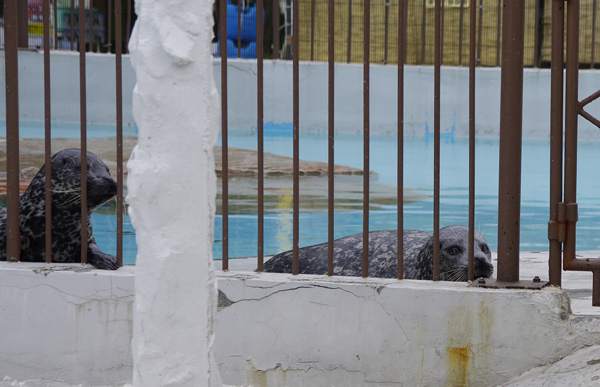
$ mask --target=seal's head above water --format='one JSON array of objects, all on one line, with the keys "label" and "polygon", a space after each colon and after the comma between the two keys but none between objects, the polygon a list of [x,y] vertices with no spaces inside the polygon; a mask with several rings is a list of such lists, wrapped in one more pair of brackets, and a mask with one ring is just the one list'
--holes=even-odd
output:
[{"label": "seal's head above water", "polygon": [[[51,159],[52,193],[52,262],[69,263],[80,262],[81,250],[81,150],[72,148],[57,152]],[[45,260],[45,165],[38,172],[19,201],[21,238],[22,242],[20,261],[41,262]],[[88,262],[101,269],[117,269],[116,258],[111,255],[102,253],[96,245],[90,221],[91,213],[116,195],[117,184],[110,176],[108,167],[100,158],[91,152],[87,152],[87,224]],[[6,206],[0,209],[0,260],[6,260]]]},{"label": "seal's head above water", "polygon": [[[440,279],[448,281],[468,281],[468,228],[463,226],[449,226],[440,230]],[[403,230],[404,279],[433,279],[433,234],[423,231]],[[397,277],[397,230],[392,230],[369,232],[369,276],[375,277],[392,278]],[[334,275],[362,276],[362,248],[363,242],[362,233],[342,238],[334,241]],[[299,248],[299,272],[303,274],[327,274],[327,243]],[[474,246],[474,269],[475,277],[490,277],[493,273],[490,250],[483,236],[475,231]],[[291,273],[293,252],[287,251],[274,256],[264,264],[264,270],[270,272]]]}]

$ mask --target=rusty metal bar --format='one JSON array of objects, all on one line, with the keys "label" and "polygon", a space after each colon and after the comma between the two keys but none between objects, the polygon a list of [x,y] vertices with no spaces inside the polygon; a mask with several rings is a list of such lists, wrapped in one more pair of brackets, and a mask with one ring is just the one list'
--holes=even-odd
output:
[{"label": "rusty metal bar", "polygon": [[440,90],[441,76],[440,72],[441,62],[441,0],[435,0],[435,36],[434,81],[434,202],[433,239],[434,243],[433,248],[433,281],[439,281],[439,247],[440,209]]},{"label": "rusty metal bar", "polygon": [[347,51],[347,63],[351,63],[351,51],[352,31],[352,1],[354,0],[347,0],[349,1],[348,20],[348,30]]},{"label": "rusty metal bar", "polygon": [[88,221],[87,200],[87,122],[86,99],[86,64],[85,60],[86,48],[86,44],[85,5],[84,0],[79,0],[79,46],[80,68],[80,113],[81,135],[81,226],[81,264],[87,264],[87,225]]},{"label": "rusty metal bar", "polygon": [[[463,35],[464,13],[464,1],[466,0],[461,0],[460,4],[459,19],[459,37],[458,58],[458,66],[462,66],[462,57]],[[475,9],[471,5],[470,9]],[[473,28],[471,24],[470,28]]]},{"label": "rusty metal bar", "polygon": [[29,48],[28,20],[28,2],[24,1],[12,0],[17,2],[17,27],[18,31],[17,35],[18,43],[18,47],[26,49]]},{"label": "rusty metal bar", "polygon": [[423,0],[422,7],[421,33],[421,60],[420,64],[425,64],[425,57],[426,37],[426,15],[427,11],[426,6],[426,1],[428,0]]},{"label": "rusty metal bar", "polygon": [[596,270],[594,271],[593,272],[593,283],[592,302],[592,306],[600,306],[600,271]]},{"label": "rusty metal bar", "polygon": [[405,0],[399,0],[398,9],[398,98],[398,120],[397,171],[398,202],[397,251],[397,279],[403,279],[404,264],[403,245],[404,214],[403,209],[403,184],[404,176],[403,172],[404,150],[404,72],[405,50],[405,25],[406,21],[405,4]]},{"label": "rusty metal bar", "polygon": [[263,105],[264,101],[263,94],[263,60],[264,56],[263,49],[264,42],[263,25],[263,0],[257,0],[256,6],[257,8],[257,22],[256,26],[257,46],[257,132],[258,168],[258,237],[257,268],[258,272],[263,271],[264,253],[264,157],[263,120],[264,122],[263,113],[264,112]]},{"label": "rusty metal bar", "polygon": [[[564,40],[564,0],[552,0],[552,36],[551,69],[551,137],[550,146],[551,150],[550,165],[550,210],[549,231],[549,281],[551,285],[561,286],[562,241],[564,241],[564,225],[558,224],[558,208],[562,198],[563,132],[563,88]],[[556,236],[550,237],[552,227],[557,227]],[[559,237],[559,228],[562,228],[563,238]]]},{"label": "rusty metal bar", "polygon": [[389,24],[389,8],[391,5],[390,0],[383,0],[385,1],[384,6],[384,64],[388,64],[388,44]]},{"label": "rusty metal bar", "polygon": [[593,69],[595,65],[595,39],[596,31],[597,9],[597,0],[593,0],[592,8],[593,6],[592,15],[592,25],[591,46],[591,53],[590,68]]},{"label": "rusty metal bar", "polygon": [[369,160],[370,128],[370,103],[369,99],[370,93],[369,89],[370,85],[370,0],[364,0],[364,16],[363,23],[364,27],[363,36],[364,48],[363,59],[363,127],[364,131],[363,150],[363,245],[362,278],[368,277],[369,257],[369,172],[370,164]]},{"label": "rusty metal bar", "polygon": [[229,213],[228,208],[229,195],[228,184],[228,101],[227,97],[228,93],[227,72],[227,0],[220,0],[219,25],[219,37],[221,65],[221,125],[222,147],[222,170],[221,174],[222,184],[222,271],[228,271],[228,260],[229,256],[228,249],[229,245],[228,240],[229,235],[228,230],[228,217]]},{"label": "rusty metal bar", "polygon": [[280,13],[279,0],[273,0],[272,20],[273,28],[273,59],[279,59],[280,55],[280,50],[279,52],[280,44],[279,30],[280,28]]},{"label": "rusty metal bar", "polygon": [[115,0],[115,56],[116,78],[116,100],[117,150],[117,195],[116,199],[117,207],[117,266],[123,266],[123,209],[124,205],[123,196],[123,124],[122,79],[122,17],[121,0]]},{"label": "rusty metal bar", "polygon": [[17,1],[6,1],[4,13],[5,43],[5,63],[6,107],[7,147],[7,222],[6,226],[7,238],[7,261],[19,261],[21,240],[19,222],[19,103],[18,80],[18,28]]},{"label": "rusty metal bar", "polygon": [[125,49],[126,53],[129,53],[128,46],[131,34],[131,30],[132,28],[131,24],[132,14],[132,0],[126,0],[127,2],[127,7],[126,28],[126,36]]},{"label": "rusty metal bar", "polygon": [[441,14],[440,19],[441,17],[440,28],[440,35],[441,33],[440,42],[440,64],[443,65],[444,51],[444,15],[445,9],[443,0],[442,1],[441,10]]},{"label": "rusty metal bar", "polygon": [[[108,30],[107,32],[108,36],[108,40],[107,40],[109,48],[108,47],[108,52],[112,52],[112,5],[113,1],[111,0],[107,0],[108,6],[107,4],[108,10],[107,9],[108,18]],[[115,22],[115,33],[117,28],[117,26],[116,19]],[[118,0],[115,0],[115,4],[116,2]],[[116,11],[115,14],[116,16]]]},{"label": "rusty metal bar", "polygon": [[311,3],[311,23],[310,28],[311,26],[310,35],[310,40],[311,44],[310,51],[310,60],[314,62],[314,42],[315,22],[315,16],[316,0],[312,0]]},{"label": "rusty metal bar", "polygon": [[46,263],[52,263],[52,232],[51,221],[52,217],[51,174],[51,105],[50,60],[50,0],[44,0],[43,5],[44,64],[44,95],[45,117],[45,186],[45,259]]},{"label": "rusty metal bar", "polygon": [[70,49],[73,50],[75,49],[74,42],[75,44],[74,35],[74,25],[75,21],[74,2],[76,0],[71,0],[70,7]]},{"label": "rusty metal bar", "polygon": [[[480,0],[478,8],[479,10],[479,18],[478,41],[477,56],[479,59],[480,64],[482,61],[481,55],[482,45],[482,38],[483,16],[483,12],[484,8],[483,4],[483,0]],[[477,0],[471,0],[474,2]]]},{"label": "rusty metal bar", "polygon": [[500,67],[501,49],[501,34],[502,12],[502,6],[503,2],[502,1],[498,1],[497,10],[497,20],[496,53],[496,67]]},{"label": "rusty metal bar", "polygon": [[535,0],[535,13],[534,18],[535,16],[534,27],[534,40],[533,63],[534,68],[540,67],[541,57],[540,58],[541,50],[541,46],[542,42],[540,40],[540,27],[544,20],[540,20],[541,12],[541,0]]},{"label": "rusty metal bar", "polygon": [[[579,111],[578,92],[579,34],[580,0],[570,0],[567,4],[567,26],[566,69],[565,110],[564,153],[564,201],[567,206],[576,204],[577,164],[577,122]],[[563,248],[564,269],[572,270],[579,266],[575,262],[576,240],[576,218],[566,219],[566,236]],[[583,267],[587,266],[582,262]]]},{"label": "rusty metal bar", "polygon": [[241,56],[241,37],[242,21],[241,12],[242,14],[241,5],[241,0],[238,0],[237,9],[238,13],[237,14],[238,19],[237,38],[237,53],[238,51],[237,57],[240,58]]},{"label": "rusty metal bar", "polygon": [[470,31],[469,66],[469,205],[469,215],[468,258],[468,281],[474,281],[474,238],[475,224],[474,220],[475,216],[475,135],[476,96],[475,79],[476,57],[475,53],[476,33],[476,11],[475,7],[470,7]]},{"label": "rusty metal bar", "polygon": [[293,0],[293,35],[292,39],[293,51],[293,255],[292,274],[298,274],[299,270],[298,252],[299,244],[299,0]]},{"label": "rusty metal bar", "polygon": [[328,0],[328,275],[332,277],[334,269],[334,173],[334,83],[335,39],[334,41],[335,21],[335,5],[334,0]]},{"label": "rusty metal bar", "polygon": [[498,230],[498,281],[515,282],[519,280],[520,211],[521,185],[522,108],[523,81],[524,14],[525,14],[524,0],[505,0],[504,5],[502,51],[501,86],[499,183]]},{"label": "rusty metal bar", "polygon": [[54,10],[53,14],[54,24],[54,36],[53,34],[54,42],[54,49],[57,50],[58,48],[58,27],[57,8],[58,8],[56,4],[53,9]]}]

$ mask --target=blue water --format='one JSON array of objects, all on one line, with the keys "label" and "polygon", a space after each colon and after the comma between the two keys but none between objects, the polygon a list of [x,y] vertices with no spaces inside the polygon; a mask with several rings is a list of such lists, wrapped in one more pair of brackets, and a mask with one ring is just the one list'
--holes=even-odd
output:
[{"label": "blue water", "polygon": [[[523,140],[520,249],[524,251],[548,250],[547,227],[549,216],[549,140]],[[577,226],[577,250],[595,250],[600,248],[600,143],[591,141],[579,143],[578,195],[579,219]],[[443,138],[441,144],[441,211],[440,226],[456,224],[468,225],[468,138]],[[485,236],[492,249],[497,249],[497,216],[499,140],[486,138],[476,140],[476,178],[475,229]],[[405,139],[404,187],[414,188],[431,197],[433,193],[433,139],[426,137],[410,137]],[[378,173],[380,183],[396,186],[397,138],[389,136],[372,136],[370,144],[370,169]],[[257,254],[257,215],[229,215],[229,249],[231,257],[253,256]],[[268,214],[265,218],[265,254],[270,255],[292,248],[292,213]],[[300,214],[300,246],[327,242],[327,212]],[[360,168],[363,164],[362,136],[335,135],[335,163]],[[433,199],[404,205],[404,228],[433,231]],[[300,138],[300,159],[327,162],[327,134],[302,134]],[[362,231],[362,211],[349,212],[336,212],[334,226],[336,238]],[[292,139],[288,130],[282,133],[270,128],[266,132],[264,151],[284,156],[292,154]],[[370,211],[370,230],[397,229],[397,206],[389,206],[380,211]],[[233,131],[229,136],[229,147],[256,149],[256,134]],[[217,258],[222,256],[222,216],[216,216],[214,254]]]},{"label": "blue water", "polygon": [[[549,140],[523,140],[521,220],[521,251],[548,250],[547,230],[549,193]],[[577,225],[577,250],[600,250],[600,142],[583,142],[579,144],[578,192],[579,218]],[[468,138],[443,138],[441,144],[441,226],[468,223]],[[495,139],[480,138],[476,142],[476,181],[475,226],[486,238],[492,249],[497,247],[497,213],[499,142]],[[414,188],[429,196],[433,195],[433,139],[421,136],[405,138],[404,186]],[[257,252],[257,215],[229,215],[229,245],[230,257],[256,256]],[[378,173],[378,182],[396,187],[396,138],[389,136],[371,136],[370,151],[370,169]],[[291,212],[265,215],[265,254],[270,255],[292,248],[292,216]],[[101,250],[116,255],[116,208],[107,206],[92,215],[94,235]],[[327,242],[327,212],[313,212],[300,214],[300,246]],[[362,136],[335,135],[335,163],[362,169],[363,157]],[[404,205],[404,228],[433,231],[433,200],[428,200]],[[284,156],[292,155],[292,138],[286,126],[270,127],[265,125],[265,151]],[[300,159],[327,162],[327,136],[323,134],[303,134],[300,138]],[[335,237],[341,237],[362,231],[362,211],[346,211],[335,213]],[[393,205],[370,213],[370,230],[397,229],[397,207]],[[134,264],[137,251],[135,233],[127,214],[124,218],[124,264]],[[230,130],[228,146],[256,150],[256,133]],[[21,137],[38,138],[43,137],[43,123],[21,123]],[[214,256],[218,259],[222,256],[222,216],[217,215],[215,222]],[[53,137],[79,137],[79,125],[61,124],[60,128],[53,127]],[[108,138],[114,136],[114,127],[90,125],[89,138]],[[135,128],[128,128],[127,135],[135,135]],[[0,137],[3,126],[0,122]]]}]

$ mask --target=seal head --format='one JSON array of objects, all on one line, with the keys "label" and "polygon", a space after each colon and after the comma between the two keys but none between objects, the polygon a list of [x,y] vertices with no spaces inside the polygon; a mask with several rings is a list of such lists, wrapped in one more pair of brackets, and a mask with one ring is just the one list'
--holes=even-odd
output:
[{"label": "seal head", "polygon": [[[57,153],[51,158],[52,192],[52,261],[60,263],[81,263],[81,150],[70,147]],[[20,260],[28,262],[44,262],[45,255],[45,165],[38,172],[19,201],[20,213],[21,251]],[[116,257],[101,252],[95,242],[90,221],[92,212],[116,195],[117,185],[110,175],[108,167],[100,158],[91,152],[87,152],[87,224],[88,262],[100,269],[117,269]],[[6,260],[6,206],[0,209],[0,260]]]}]

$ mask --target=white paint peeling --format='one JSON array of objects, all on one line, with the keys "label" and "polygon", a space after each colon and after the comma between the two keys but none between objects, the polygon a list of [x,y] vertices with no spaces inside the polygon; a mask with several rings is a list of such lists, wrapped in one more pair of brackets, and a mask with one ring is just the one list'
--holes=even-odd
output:
[{"label": "white paint peeling", "polygon": [[134,386],[214,386],[221,383],[211,351],[214,337],[213,318],[216,311],[216,284],[212,259],[213,226],[215,211],[216,180],[212,150],[218,131],[218,99],[213,79],[210,46],[212,35],[212,1],[176,0],[171,1],[143,0],[135,3],[138,17],[130,44],[131,58],[137,77],[133,100],[133,114],[139,129],[138,143],[128,164],[128,201],[138,247],[136,293],[133,334]]}]

